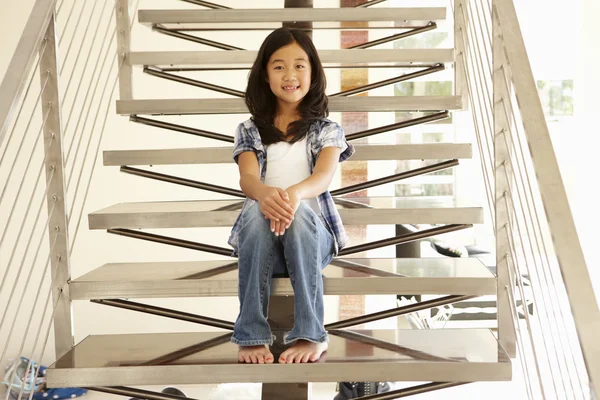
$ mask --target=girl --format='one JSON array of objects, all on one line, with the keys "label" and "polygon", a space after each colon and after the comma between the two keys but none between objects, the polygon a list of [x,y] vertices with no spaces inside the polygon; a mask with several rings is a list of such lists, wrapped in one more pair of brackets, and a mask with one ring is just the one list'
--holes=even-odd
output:
[{"label": "girl", "polygon": [[232,231],[229,243],[239,257],[239,289],[240,311],[231,341],[239,345],[238,361],[249,363],[273,363],[273,356],[268,347],[274,341],[267,318],[271,276],[288,271],[294,291],[294,328],[284,336],[284,344],[294,344],[280,355],[279,363],[298,363],[318,360],[327,347],[328,336],[324,328],[323,287],[321,271],[345,244],[347,239],[341,221],[330,194],[327,190],[338,164],[352,155],[354,148],[346,142],[342,128],[325,118],[328,114],[325,73],[311,39],[300,30],[281,28],[271,33],[262,44],[250,73],[245,100],[252,118],[238,125],[233,156],[239,167],[241,187],[247,198]]}]

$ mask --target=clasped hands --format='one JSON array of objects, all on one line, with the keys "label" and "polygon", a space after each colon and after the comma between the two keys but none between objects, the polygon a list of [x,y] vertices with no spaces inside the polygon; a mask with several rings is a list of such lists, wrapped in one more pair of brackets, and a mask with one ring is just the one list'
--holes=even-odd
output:
[{"label": "clasped hands", "polygon": [[289,227],[294,219],[294,215],[299,206],[301,198],[297,190],[292,186],[285,190],[274,187],[266,186],[258,198],[259,207],[265,218],[270,220],[270,226],[271,230],[276,236],[283,235]]}]

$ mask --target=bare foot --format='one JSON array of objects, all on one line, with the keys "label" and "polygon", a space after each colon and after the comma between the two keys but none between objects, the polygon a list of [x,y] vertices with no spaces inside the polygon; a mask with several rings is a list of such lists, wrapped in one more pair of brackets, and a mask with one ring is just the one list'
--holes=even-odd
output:
[{"label": "bare foot", "polygon": [[298,340],[294,345],[282,353],[279,359],[279,363],[304,363],[317,361],[321,357],[322,353],[326,351],[328,347],[328,343],[315,343],[304,340]]},{"label": "bare foot", "polygon": [[266,345],[261,345],[257,346],[239,346],[238,355],[238,361],[241,362],[259,364],[270,364],[274,362],[274,357]]}]

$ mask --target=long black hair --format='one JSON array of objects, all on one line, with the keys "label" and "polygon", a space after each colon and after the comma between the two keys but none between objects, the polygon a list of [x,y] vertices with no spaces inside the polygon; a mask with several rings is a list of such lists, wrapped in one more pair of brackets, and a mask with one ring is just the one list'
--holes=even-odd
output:
[{"label": "long black hair", "polygon": [[[295,142],[305,137],[311,125],[315,122],[328,116],[328,100],[325,94],[326,82],[324,70],[315,47],[309,36],[299,29],[280,28],[273,31],[263,42],[250,72],[245,98],[246,104],[252,116],[252,120],[257,127],[264,145],[275,143],[284,140],[285,135],[293,135],[291,142]],[[308,55],[311,67],[311,82],[310,87],[306,95],[298,105],[298,109],[301,119],[290,124],[285,134],[274,126],[274,119],[276,115],[278,106],[277,99],[270,89],[266,67],[269,60],[273,53],[279,49],[294,42],[298,44]]]}]

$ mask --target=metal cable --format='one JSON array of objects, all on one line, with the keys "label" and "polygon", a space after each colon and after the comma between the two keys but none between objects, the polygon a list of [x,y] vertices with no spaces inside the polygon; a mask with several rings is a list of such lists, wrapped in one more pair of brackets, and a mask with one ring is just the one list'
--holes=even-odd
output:
[{"label": "metal cable", "polygon": [[[476,44],[469,40],[469,36],[474,36],[475,34],[470,32],[470,30],[466,32],[461,27],[460,29],[464,47],[475,55],[472,58],[472,63],[475,67],[473,69],[476,73],[481,83],[482,91],[481,97],[484,101],[484,105],[486,106],[487,115],[491,117],[493,108],[493,97],[490,91],[489,85],[484,84],[485,81],[491,83],[493,75],[489,75],[489,80],[486,76],[485,71],[485,67],[478,41]],[[488,123],[492,126],[492,120],[488,118]]]},{"label": "metal cable", "polygon": [[[478,135],[478,140],[485,138],[487,154],[487,158],[486,159],[486,154],[483,150],[483,143],[480,144],[480,153],[483,163],[486,167],[486,173],[485,178],[491,181],[490,177],[494,174],[487,172],[487,160],[489,158],[490,171],[493,171],[493,162],[494,158],[492,156],[489,144],[489,136],[494,136],[491,133],[492,127],[490,125],[486,130],[486,125],[482,123],[484,135]],[[465,52],[460,53],[463,62],[465,79],[470,96],[471,106],[473,110],[472,114],[476,130],[478,130],[478,119],[475,118],[476,110],[474,100],[474,95],[475,93],[470,83],[472,80],[464,53]],[[492,194],[493,192],[490,182],[486,181],[486,182],[490,187],[490,198],[493,198]],[[479,108],[483,113],[484,111],[481,105],[481,99],[478,94],[479,104]],[[477,82],[472,81],[476,86]],[[495,208],[490,206],[492,211]],[[489,135],[488,135],[487,131],[491,131]]]},{"label": "metal cable", "polygon": [[[90,113],[95,95],[99,85],[100,79],[96,79],[96,83],[93,91],[92,98],[88,105],[86,113],[85,112],[86,117],[81,132],[85,132],[87,124],[89,120]],[[71,165],[74,165],[78,157],[79,152],[81,144],[83,140],[83,133],[79,137],[78,143],[72,160]],[[70,168],[68,180],[67,181],[66,190],[68,193],[75,168]],[[110,47],[106,51],[105,57],[102,64],[102,70],[107,59],[109,53]],[[117,53],[115,52],[114,56],[111,61],[111,64],[114,64],[117,58]],[[102,105],[100,101],[100,104],[96,113],[96,120],[100,109]],[[105,93],[106,87],[106,82],[103,91],[101,95],[101,100]],[[69,162],[69,156],[71,148],[67,154],[67,162]],[[79,123],[81,119],[82,113],[78,122],[76,129],[77,130]],[[74,144],[75,138],[74,138],[70,145]],[[106,81],[108,83],[108,76]],[[85,164],[85,158],[83,162]],[[82,168],[83,170],[83,163]],[[93,126],[92,129],[93,132]]]},{"label": "metal cable", "polygon": [[[84,135],[80,135],[73,159],[72,164],[74,165],[77,159],[82,141]],[[85,130],[89,119],[88,119],[92,105],[93,101],[90,101],[86,113],[85,112],[86,118],[83,127],[81,130],[83,133]],[[71,168],[69,174],[67,182],[66,190],[68,191],[70,187],[71,180],[73,176],[74,168]],[[101,70],[103,70],[109,53],[110,46],[106,51],[102,64]],[[94,98],[100,81],[101,80],[97,79],[94,88],[92,95],[92,99]],[[76,126],[75,130],[77,131],[79,124],[84,113],[81,113]],[[111,65],[113,65],[117,59],[117,53],[115,52],[113,59],[112,57]],[[135,12],[130,22],[130,29],[131,29],[135,16]],[[106,82],[101,96],[103,97],[107,87]],[[69,162],[69,157],[72,147],[70,147],[67,156],[67,162]],[[101,101],[97,111],[95,119],[96,121],[101,105]],[[120,60],[118,68],[120,70],[124,60]],[[115,32],[117,27],[115,25]],[[108,83],[108,76],[106,81]],[[71,144],[72,145],[74,141],[72,141]],[[89,141],[88,143],[88,149],[89,147]],[[83,169],[83,163],[82,165],[82,171]],[[81,171],[80,177],[82,173]],[[137,10],[137,4],[136,7]]]},{"label": "metal cable", "polygon": [[[34,194],[38,184],[45,162],[44,158],[34,189],[27,206],[24,218],[22,222],[10,256],[2,282],[0,285],[0,293],[1,293],[5,283],[13,259],[21,236],[25,225],[25,220],[26,220],[34,198]],[[47,200],[46,196],[48,191],[50,180],[48,180],[44,194],[39,205],[33,229],[35,228],[44,204]],[[8,311],[8,306],[4,311],[2,318],[0,320],[0,331],[1,329]],[[16,285],[14,285],[9,296],[9,305],[16,288]],[[17,279],[19,279],[23,264],[22,263],[17,273]],[[55,170],[52,171],[51,177],[53,178]],[[28,254],[26,249],[24,257]],[[31,236],[28,243],[30,245]]]},{"label": "metal cable", "polygon": [[[18,189],[17,195],[15,197],[15,202],[12,207],[2,236],[0,239],[0,248],[6,237],[11,220],[14,213],[15,206],[21,193],[25,179],[35,151],[32,151],[29,158],[25,171],[23,174],[23,179]],[[34,189],[38,187],[37,186],[39,182],[40,177],[44,167],[44,160],[40,167],[40,168]],[[43,129],[48,116],[51,109],[49,109],[44,120],[44,123],[40,129],[40,133]],[[0,283],[0,293],[3,287],[8,270],[7,270],[4,277],[2,283]],[[18,237],[16,241],[17,243],[25,224],[21,224]],[[35,149],[41,135],[39,134],[33,147]],[[28,208],[25,214],[25,219],[29,210],[29,206]],[[32,196],[29,201],[29,205],[30,205],[33,198]],[[14,247],[12,253],[14,256],[15,249]],[[12,255],[11,258],[12,261]]]},{"label": "metal cable", "polygon": [[[100,113],[100,108],[99,108],[94,119],[85,152],[83,158],[82,167],[79,173],[75,189],[74,197],[71,203],[74,205],[77,198],[79,192],[79,188],[83,174],[85,165],[89,151],[92,140],[94,129],[98,120],[98,117]],[[107,77],[101,96],[99,103],[101,104],[107,89],[109,81],[109,77]],[[70,224],[72,213],[69,216],[68,221]],[[110,106],[107,106],[107,113],[110,108]],[[69,181],[70,182],[72,175],[69,175]],[[111,98],[113,93],[111,91]],[[118,72],[117,74],[117,80],[118,78]],[[106,124],[106,118],[104,122]],[[94,162],[96,159],[94,156]],[[74,169],[70,170],[73,171]],[[67,190],[68,192],[68,185]]]},{"label": "metal cable", "polygon": [[[34,269],[35,264],[41,248],[42,242],[46,236],[46,230],[48,229],[56,204],[56,197],[54,197],[54,202],[48,214],[48,216],[40,237],[33,263],[25,282],[25,288],[28,288]],[[14,291],[16,288],[20,279],[21,272],[28,254],[28,251],[35,232],[35,228],[30,236],[20,264],[20,267],[12,290],[5,310],[7,315],[9,309],[13,298]],[[12,337],[16,322],[27,290],[22,290],[20,299],[15,312],[8,335],[8,338]],[[3,360],[7,350],[10,340],[7,340],[1,355],[0,360]],[[38,213],[33,226],[35,227],[39,219],[40,212]],[[0,332],[4,321],[4,315],[1,323],[0,321]],[[27,332],[29,327],[30,326],[24,331]],[[43,277],[40,282],[44,281]],[[47,196],[45,192],[44,197]],[[33,310],[31,314],[33,315]],[[26,335],[24,335],[25,340]]]},{"label": "metal cable", "polygon": [[[53,325],[54,318],[56,311],[57,306],[61,299],[63,294],[63,290],[59,291],[57,296],[56,301],[53,305],[53,309],[46,333],[46,335],[40,356],[38,359],[42,361],[48,342],[51,328]],[[38,375],[41,364],[38,362],[38,366],[34,372],[34,376]],[[32,400],[34,392],[31,390],[28,400]],[[50,289],[48,295],[48,300],[46,304],[46,308],[49,302],[51,291]],[[29,360],[29,369],[33,359],[33,355]],[[34,353],[35,348],[34,346],[32,353]],[[37,337],[35,345],[37,346]],[[42,324],[40,324],[41,329]]]},{"label": "metal cable", "polygon": [[[529,174],[529,170],[525,164],[525,156],[520,138],[518,126],[512,102],[508,102],[512,111],[509,112],[505,99],[503,99],[504,110],[507,118],[511,115],[516,132],[517,141],[511,139],[514,154],[517,155],[517,142],[521,157],[523,170],[525,171],[525,179],[524,181],[522,171],[519,169],[522,188],[533,227],[536,245],[542,266],[543,276],[547,286],[549,281],[551,286],[554,290],[554,297],[550,292],[547,296],[555,302],[550,301],[555,320],[556,320],[556,308],[560,309],[559,310],[561,321],[567,321],[558,302],[559,295],[555,279],[552,271],[545,239],[543,234],[539,217],[539,212],[533,198],[533,188]],[[582,383],[581,375],[575,359],[573,346],[571,342],[567,341],[573,363],[575,367],[575,372],[578,378],[580,390],[585,393]],[[502,65],[504,80],[508,93],[510,93],[510,88],[506,69],[506,65]],[[558,331],[565,334],[565,336],[569,336],[566,331],[565,325],[557,323]],[[565,358],[565,364],[570,373],[569,364]],[[545,255],[546,265],[544,266],[543,258],[541,254]],[[563,345],[562,337],[559,334],[561,346]],[[543,253],[539,244],[541,238]],[[515,157],[520,168],[519,158]],[[526,189],[525,180],[529,189],[529,193]],[[508,141],[505,137],[507,148],[508,146]],[[563,355],[566,356],[563,347]],[[533,216],[535,215],[535,224]]]},{"label": "metal cable", "polygon": [[[521,297],[522,303],[524,306],[524,314],[526,321],[526,326],[528,327],[529,341],[533,355],[533,360],[535,364],[536,373],[541,394],[545,399],[545,392],[536,350],[535,347],[535,343],[533,340],[531,326],[528,319],[528,313],[526,307],[524,298],[521,290],[520,289],[519,294]],[[518,287],[522,290],[522,280],[515,277],[521,277],[520,271],[517,265],[514,247],[514,242],[512,242],[512,237],[509,233],[507,223],[504,226],[509,245],[509,251],[511,254],[511,258],[513,262],[513,269],[515,270],[513,278],[519,282]],[[517,320],[516,326],[518,326],[518,318]],[[523,346],[523,355],[525,350]],[[521,340],[521,344],[525,341]],[[510,273],[510,267],[509,269],[509,275]],[[516,308],[516,301],[515,306]]]},{"label": "metal cable", "polygon": [[[483,102],[484,107],[482,107],[485,111],[486,120],[491,130],[494,126],[492,118],[493,112],[493,98],[489,90],[489,85],[484,84],[490,81],[485,79],[485,73],[482,73],[483,68],[483,61],[480,54],[474,45],[472,47],[468,38],[468,34],[460,27],[461,36],[463,42],[463,46],[468,50],[473,52],[474,56],[470,57],[473,68],[473,74],[477,76],[479,79],[481,90],[481,95],[478,95],[480,99],[480,103]],[[481,60],[481,63],[476,60]]]},{"label": "metal cable", "polygon": [[[83,82],[83,76],[79,83],[73,103],[68,116],[67,121],[63,130],[65,137],[68,130],[68,127],[71,120],[72,114],[75,108],[76,100],[79,94],[80,89]],[[115,11],[114,6],[108,21],[100,49],[98,53],[101,54],[103,50],[109,36],[109,30]],[[87,102],[92,84],[95,79],[97,69],[99,64],[95,63],[94,69],[90,78],[90,82],[80,111],[83,111],[83,108]],[[90,58],[91,52],[91,46],[88,54],[84,68],[85,71]],[[113,43],[109,43],[109,49],[112,44]],[[113,29],[112,36],[113,36],[115,32]],[[73,135],[75,135],[76,129]]]},{"label": "metal cable", "polygon": [[[513,287],[513,280],[512,277],[509,281],[511,287],[505,286],[505,290],[509,298],[510,305],[509,309],[514,322],[515,331],[515,335],[517,338],[517,342],[519,346],[519,351],[521,355],[520,360],[521,367],[525,381],[525,385],[529,399],[533,399],[532,386],[528,362],[525,352],[523,341],[523,335],[520,328],[520,322],[516,310],[516,302],[513,293],[515,289]],[[508,265],[508,257],[506,257],[507,263]],[[509,269],[509,276],[510,274],[510,267]]]},{"label": "metal cable", "polygon": [[[7,189],[9,181],[15,166],[23,145],[29,129],[31,123],[35,114],[35,110],[37,107],[44,91],[50,75],[48,71],[46,79],[41,89],[35,104],[31,115],[23,135],[22,136],[21,141],[19,145],[12,165],[9,171],[7,180],[5,185],[0,196],[0,204],[1,204]],[[39,139],[42,129],[40,131],[33,147],[35,148]],[[48,113],[44,119],[44,124],[45,124]],[[29,160],[31,161],[32,153]],[[0,246],[2,242],[0,239]],[[21,181],[21,186],[23,183]]]},{"label": "metal cable", "polygon": [[[476,88],[475,91],[471,85],[470,93],[473,98],[477,97],[480,112],[485,115],[481,117],[481,122],[484,132],[485,144],[485,148],[487,153],[482,151],[481,154],[485,159],[486,154],[492,165],[494,158],[490,146],[490,137],[493,137],[493,125],[491,121],[490,113],[486,108],[482,106],[482,96]],[[469,66],[466,58],[464,52],[460,52],[463,60],[465,75],[467,83],[472,82],[477,88],[478,82],[472,76],[470,72],[471,68]],[[474,100],[472,100],[473,113],[476,113],[476,110]],[[487,120],[487,125],[484,121]],[[460,28],[461,32],[462,28]]]},{"label": "metal cable", "polygon": [[[481,38],[482,47],[485,52],[485,54],[489,56],[488,50],[493,50],[493,44],[491,35],[489,34],[489,30],[484,31],[484,24],[486,28],[488,28],[486,24],[482,20],[481,16],[477,7],[475,6],[471,6],[469,2],[466,9],[467,15],[471,16],[472,20],[475,20],[475,12],[477,15],[477,24],[475,24],[478,28],[479,37]],[[488,59],[490,70],[491,75],[493,68],[492,63]],[[472,11],[474,7],[477,11]],[[488,34],[486,37],[486,33]]]},{"label": "metal cable", "polygon": [[[534,262],[535,271],[540,281],[539,289],[541,294],[544,299],[544,304],[551,305],[555,324],[554,325],[550,323],[551,320],[547,308],[544,308],[548,319],[548,324],[552,332],[552,327],[555,327],[555,330],[559,338],[559,342],[561,349],[561,353],[563,356],[564,365],[570,373],[569,364],[566,358],[565,349],[562,338],[560,334],[558,319],[555,313],[555,304],[552,300],[552,296],[548,288],[549,286],[547,275],[548,271],[543,266],[540,268],[536,257],[532,242],[532,237],[527,219],[526,211],[523,204],[527,203],[529,214],[529,221],[533,222],[532,210],[531,210],[522,174],[521,165],[517,165],[518,168],[521,185],[517,185],[517,194],[521,205],[520,210],[527,233],[528,240],[532,258]],[[532,227],[538,254],[542,252],[539,246],[537,234],[535,227]],[[510,148],[505,132],[503,136],[507,149]],[[513,153],[516,157],[516,147],[513,139],[511,140],[512,144]],[[504,106],[505,113],[509,113],[506,107],[506,103],[504,97],[501,100]],[[511,158],[509,158],[511,168],[513,171],[517,171],[515,168]],[[556,354],[557,362],[560,368],[561,364],[560,363],[558,354]],[[574,389],[570,380],[568,381],[571,386],[571,389],[574,393]],[[546,291],[542,290],[542,286],[547,287]],[[541,256],[539,254],[540,262],[543,264]],[[505,170],[507,181],[508,179],[508,175]],[[557,296],[556,287],[554,287],[556,296]],[[514,201],[511,196],[511,198],[514,207]],[[561,315],[563,321],[566,319]],[[544,272],[540,274],[540,269]],[[523,196],[521,195],[521,191],[523,191]],[[519,164],[517,156],[517,164]],[[523,201],[523,197],[525,197],[525,201]],[[561,376],[562,374],[562,367],[561,369]]]},{"label": "metal cable", "polygon": [[18,112],[12,129],[8,136],[4,150],[2,155],[0,158],[0,169],[6,154],[15,130],[22,111],[30,90],[33,81],[37,74],[38,67],[47,45],[47,38],[43,39],[44,44],[41,50],[37,61],[35,65],[24,96],[20,107]]},{"label": "metal cable", "polygon": [[[29,363],[26,369],[27,372],[31,368],[31,364],[33,361],[33,355],[35,348],[39,339],[39,334],[43,325],[44,318],[45,316],[45,312],[43,312],[32,350],[32,354],[29,358]],[[51,255],[53,252],[58,238],[59,232],[57,231],[50,247],[48,256],[45,264],[44,271],[44,277],[47,272],[48,266],[50,265]],[[49,301],[50,296],[47,297],[43,310],[44,311],[47,309]],[[41,284],[45,281],[42,279],[39,286],[38,295],[41,293]],[[19,394],[19,399],[22,398],[22,391],[25,385],[23,385]],[[36,301],[33,302],[34,308],[37,301],[38,296],[36,294]],[[19,353],[17,360],[21,357],[22,349]],[[33,395],[34,391],[31,391],[30,396],[30,400]],[[52,285],[50,282],[50,288],[49,293],[51,293]],[[12,382],[14,378],[14,374],[9,381]],[[37,376],[38,369],[34,376]],[[8,400],[7,396],[4,400]],[[51,322],[49,326],[52,326]],[[10,393],[10,387],[8,391]],[[34,313],[30,316],[32,317]],[[52,282],[52,279],[49,281]]]},{"label": "metal cable", "polygon": [[[533,392],[531,374],[529,368],[529,364],[528,359],[526,355],[524,346],[523,341],[523,335],[520,328],[520,324],[517,316],[515,310],[513,310],[513,307],[509,307],[510,312],[512,317],[515,322],[515,327],[516,336],[518,339],[520,359],[521,368],[525,382],[525,386],[527,394],[529,399],[533,399]],[[508,286],[505,286],[510,302],[515,302],[513,295],[508,288]]]},{"label": "metal cable", "polygon": [[[43,313],[34,342],[26,371],[30,369],[34,359],[34,355],[42,328],[44,320],[45,313]],[[61,289],[58,294],[56,302],[54,305],[46,336],[45,346],[47,345],[50,329],[52,327],[52,323],[56,311],[56,307],[63,293]],[[59,232],[57,231],[49,252],[44,269],[46,272],[50,262],[58,236]],[[50,285],[43,311],[47,310],[52,290],[52,285]],[[41,363],[38,363],[38,367],[33,375],[34,376],[38,375]],[[50,282],[54,282],[54,277],[51,270],[50,274],[51,276]],[[33,398],[34,391],[30,391],[29,400]],[[14,370],[13,375],[10,379],[11,383],[14,378]],[[8,400],[9,389],[5,400]],[[20,391],[19,399],[23,397]],[[43,357],[43,351],[42,356],[39,358],[40,362]]]},{"label": "metal cable", "polygon": [[[465,10],[461,2],[460,6],[461,10],[461,14],[463,15],[463,20],[465,21],[465,25],[469,31],[470,33],[472,30],[471,36],[475,38],[475,41],[477,45],[477,48],[481,48],[478,37],[475,33],[475,29],[469,29],[474,25],[470,23],[467,27],[466,21],[468,21],[467,15],[466,15],[468,11]],[[487,65],[489,70],[489,76],[493,76],[492,66],[492,62],[490,60],[489,54],[485,51],[485,56],[487,61]],[[480,59],[483,61],[483,58]]]},{"label": "metal cable", "polygon": [[[94,16],[95,9],[98,2],[94,1],[94,5],[92,9],[81,41],[78,49],[76,58],[73,65],[73,68],[69,77],[62,101],[61,106],[64,106],[68,95],[71,84],[75,75],[75,71],[78,65],[79,59],[82,53],[83,46],[86,41],[88,31],[91,25],[91,22]],[[100,25],[99,22],[94,35],[92,38],[92,42],[89,46],[88,57],[89,61],[89,54],[91,53],[97,34],[99,30]],[[87,62],[82,70],[81,77],[81,82],[84,79],[87,65]],[[107,0],[105,1],[103,8],[100,14],[100,18],[101,17],[107,4]],[[60,74],[62,77],[62,69],[64,68],[65,64],[62,65]],[[74,99],[72,108],[75,104],[75,99]]]},{"label": "metal cable", "polygon": [[[465,76],[465,80],[467,84],[467,89],[469,93],[469,98],[473,111],[471,114],[473,118],[473,122],[476,132],[476,137],[479,150],[482,160],[481,165],[488,203],[492,220],[492,226],[495,226],[495,210],[493,198],[493,192],[491,188],[491,175],[488,170],[488,164],[483,151],[481,140],[483,139],[479,129],[479,124],[475,114],[475,109],[471,86],[469,80],[466,66],[464,66],[463,71]],[[461,52],[463,63],[464,65],[464,53]],[[493,166],[489,167],[493,169]]]},{"label": "metal cable", "polygon": [[[68,16],[64,26],[62,30],[62,33],[59,39],[59,48],[62,43],[62,41],[66,32],[68,26],[75,7],[75,4],[78,2],[74,0],[71,6],[71,9]],[[63,0],[63,4],[64,2],[64,0]]]},{"label": "metal cable", "polygon": [[60,1],[60,4],[58,4],[58,7],[56,8],[55,15],[58,16],[58,14],[59,14],[63,4],[64,4],[64,0]]},{"label": "metal cable", "polygon": [[[66,160],[67,165],[68,163],[75,164],[79,150],[79,148],[83,135],[79,135],[78,145],[72,163],[70,160],[71,152],[76,138],[75,136],[78,131],[79,126],[84,115],[87,116],[81,131],[85,131],[89,115],[98,86],[100,79],[99,79],[103,72],[112,44],[112,42],[106,49],[101,65],[100,71],[98,77],[94,79],[95,83],[92,93],[91,99],[87,107],[87,111],[84,113],[83,111],[90,93],[91,85],[91,81],[89,87],[78,118],[67,153]],[[116,25],[111,33],[110,37],[114,36],[116,29]],[[115,63],[117,55],[115,50],[115,54],[111,62]],[[73,169],[70,170],[69,183],[72,175]],[[95,76],[95,72],[99,64],[97,62],[93,76]],[[109,20],[109,24],[107,28],[111,25]],[[69,185],[67,184],[67,190]],[[66,127],[65,132],[66,134]]]},{"label": "metal cable", "polygon": [[[77,220],[75,231],[73,236],[73,240],[70,247],[70,257],[72,253],[74,248],[82,218],[81,218],[84,210],[88,195],[91,184],[92,179],[97,163],[99,152],[105,130],[105,128],[110,107],[107,107],[102,129],[100,135],[100,137],[97,144],[95,157],[93,159],[92,169],[90,173],[90,177],[87,184],[82,204]],[[117,73],[113,86],[111,93],[109,97],[109,101],[111,100],[114,94],[117,85],[118,79],[118,75]],[[74,200],[73,202],[73,208],[74,206]],[[77,188],[76,193],[77,195]]]},{"label": "metal cable", "polygon": [[[487,107],[483,107],[487,104],[484,98],[484,94],[479,94],[479,90],[476,91],[479,107],[485,117],[485,120],[489,129],[485,130],[490,132],[489,138],[493,138],[494,126],[492,119],[492,108],[488,109]],[[462,39],[464,48],[470,48],[469,44],[464,31],[461,26],[459,29],[460,33],[460,38]],[[486,146],[489,159],[492,164],[494,159],[493,154],[490,148],[490,140],[488,140],[488,136],[486,136]],[[463,51],[463,61],[465,65],[465,70],[469,69],[474,71],[475,67],[469,67],[467,60]],[[472,81],[477,88],[478,85],[478,81],[473,77]],[[479,83],[482,88],[482,93],[483,93],[484,82],[480,79]],[[485,123],[482,118],[482,124],[485,128]],[[476,65],[475,61],[472,61],[472,65]],[[467,79],[471,80],[471,76]]]},{"label": "metal cable", "polygon": [[[73,236],[73,240],[70,247],[70,255],[72,254],[78,234],[82,216],[88,196],[89,190],[91,185],[91,181],[96,167],[100,148],[105,130],[108,114],[110,109],[111,108],[107,107],[104,120],[103,125],[97,145],[94,160],[90,174],[90,178],[87,184],[81,208],[77,219],[77,223],[74,235]],[[119,72],[123,64],[124,60],[123,58],[119,64],[119,65],[111,93],[109,97],[109,104],[113,97],[116,86],[118,82]],[[139,4],[139,0],[137,0],[136,4],[134,8],[134,16]],[[133,16],[130,22],[130,30],[132,26],[134,21]],[[76,189],[75,196],[79,190]],[[73,206],[75,202],[73,199]]]},{"label": "metal cable", "polygon": [[[536,344],[533,338],[533,328],[526,305],[526,299],[523,288],[522,279],[522,274],[516,254],[516,247],[512,233],[514,230],[510,218],[508,218],[508,223],[504,226],[514,262],[517,273],[517,280],[519,284],[520,293],[524,310],[524,314],[528,327],[528,331],[536,362],[540,382],[542,382],[538,359],[539,357]],[[543,329],[540,329],[541,335],[546,357],[551,374],[554,378],[553,370],[551,366],[549,354],[550,354],[547,348],[547,341]],[[507,198],[507,192],[505,192],[502,197],[503,197],[507,211],[508,213],[510,210]],[[537,301],[535,291],[532,290],[534,304],[537,308]],[[559,393],[557,389],[555,379],[552,379],[552,383],[554,387],[555,393]],[[531,275],[527,261],[525,259],[525,266],[530,277]],[[517,228],[519,236],[521,236],[521,232],[517,221]],[[541,326],[541,321],[539,315],[535,314]],[[530,283],[533,287],[533,282]]]},{"label": "metal cable", "polygon": [[[475,7],[477,15],[479,21],[483,20],[486,30],[487,36],[487,40],[490,46],[491,49],[492,47],[492,35],[489,23],[491,19],[491,13],[489,16],[489,20],[482,9],[481,14],[480,16],[479,10],[479,6],[480,2],[479,1],[475,1]],[[485,15],[482,19],[481,15]],[[483,5],[480,6],[483,8]],[[483,33],[482,31],[482,35],[483,37]]]},{"label": "metal cable", "polygon": [[[83,11],[85,10],[85,0],[80,3],[82,3],[82,7],[78,17],[76,25],[73,31],[72,36],[63,60],[62,66],[60,70],[59,75],[62,75],[63,70],[67,62],[74,40],[77,35],[77,31],[82,20]],[[59,46],[61,44],[59,39]]]}]

